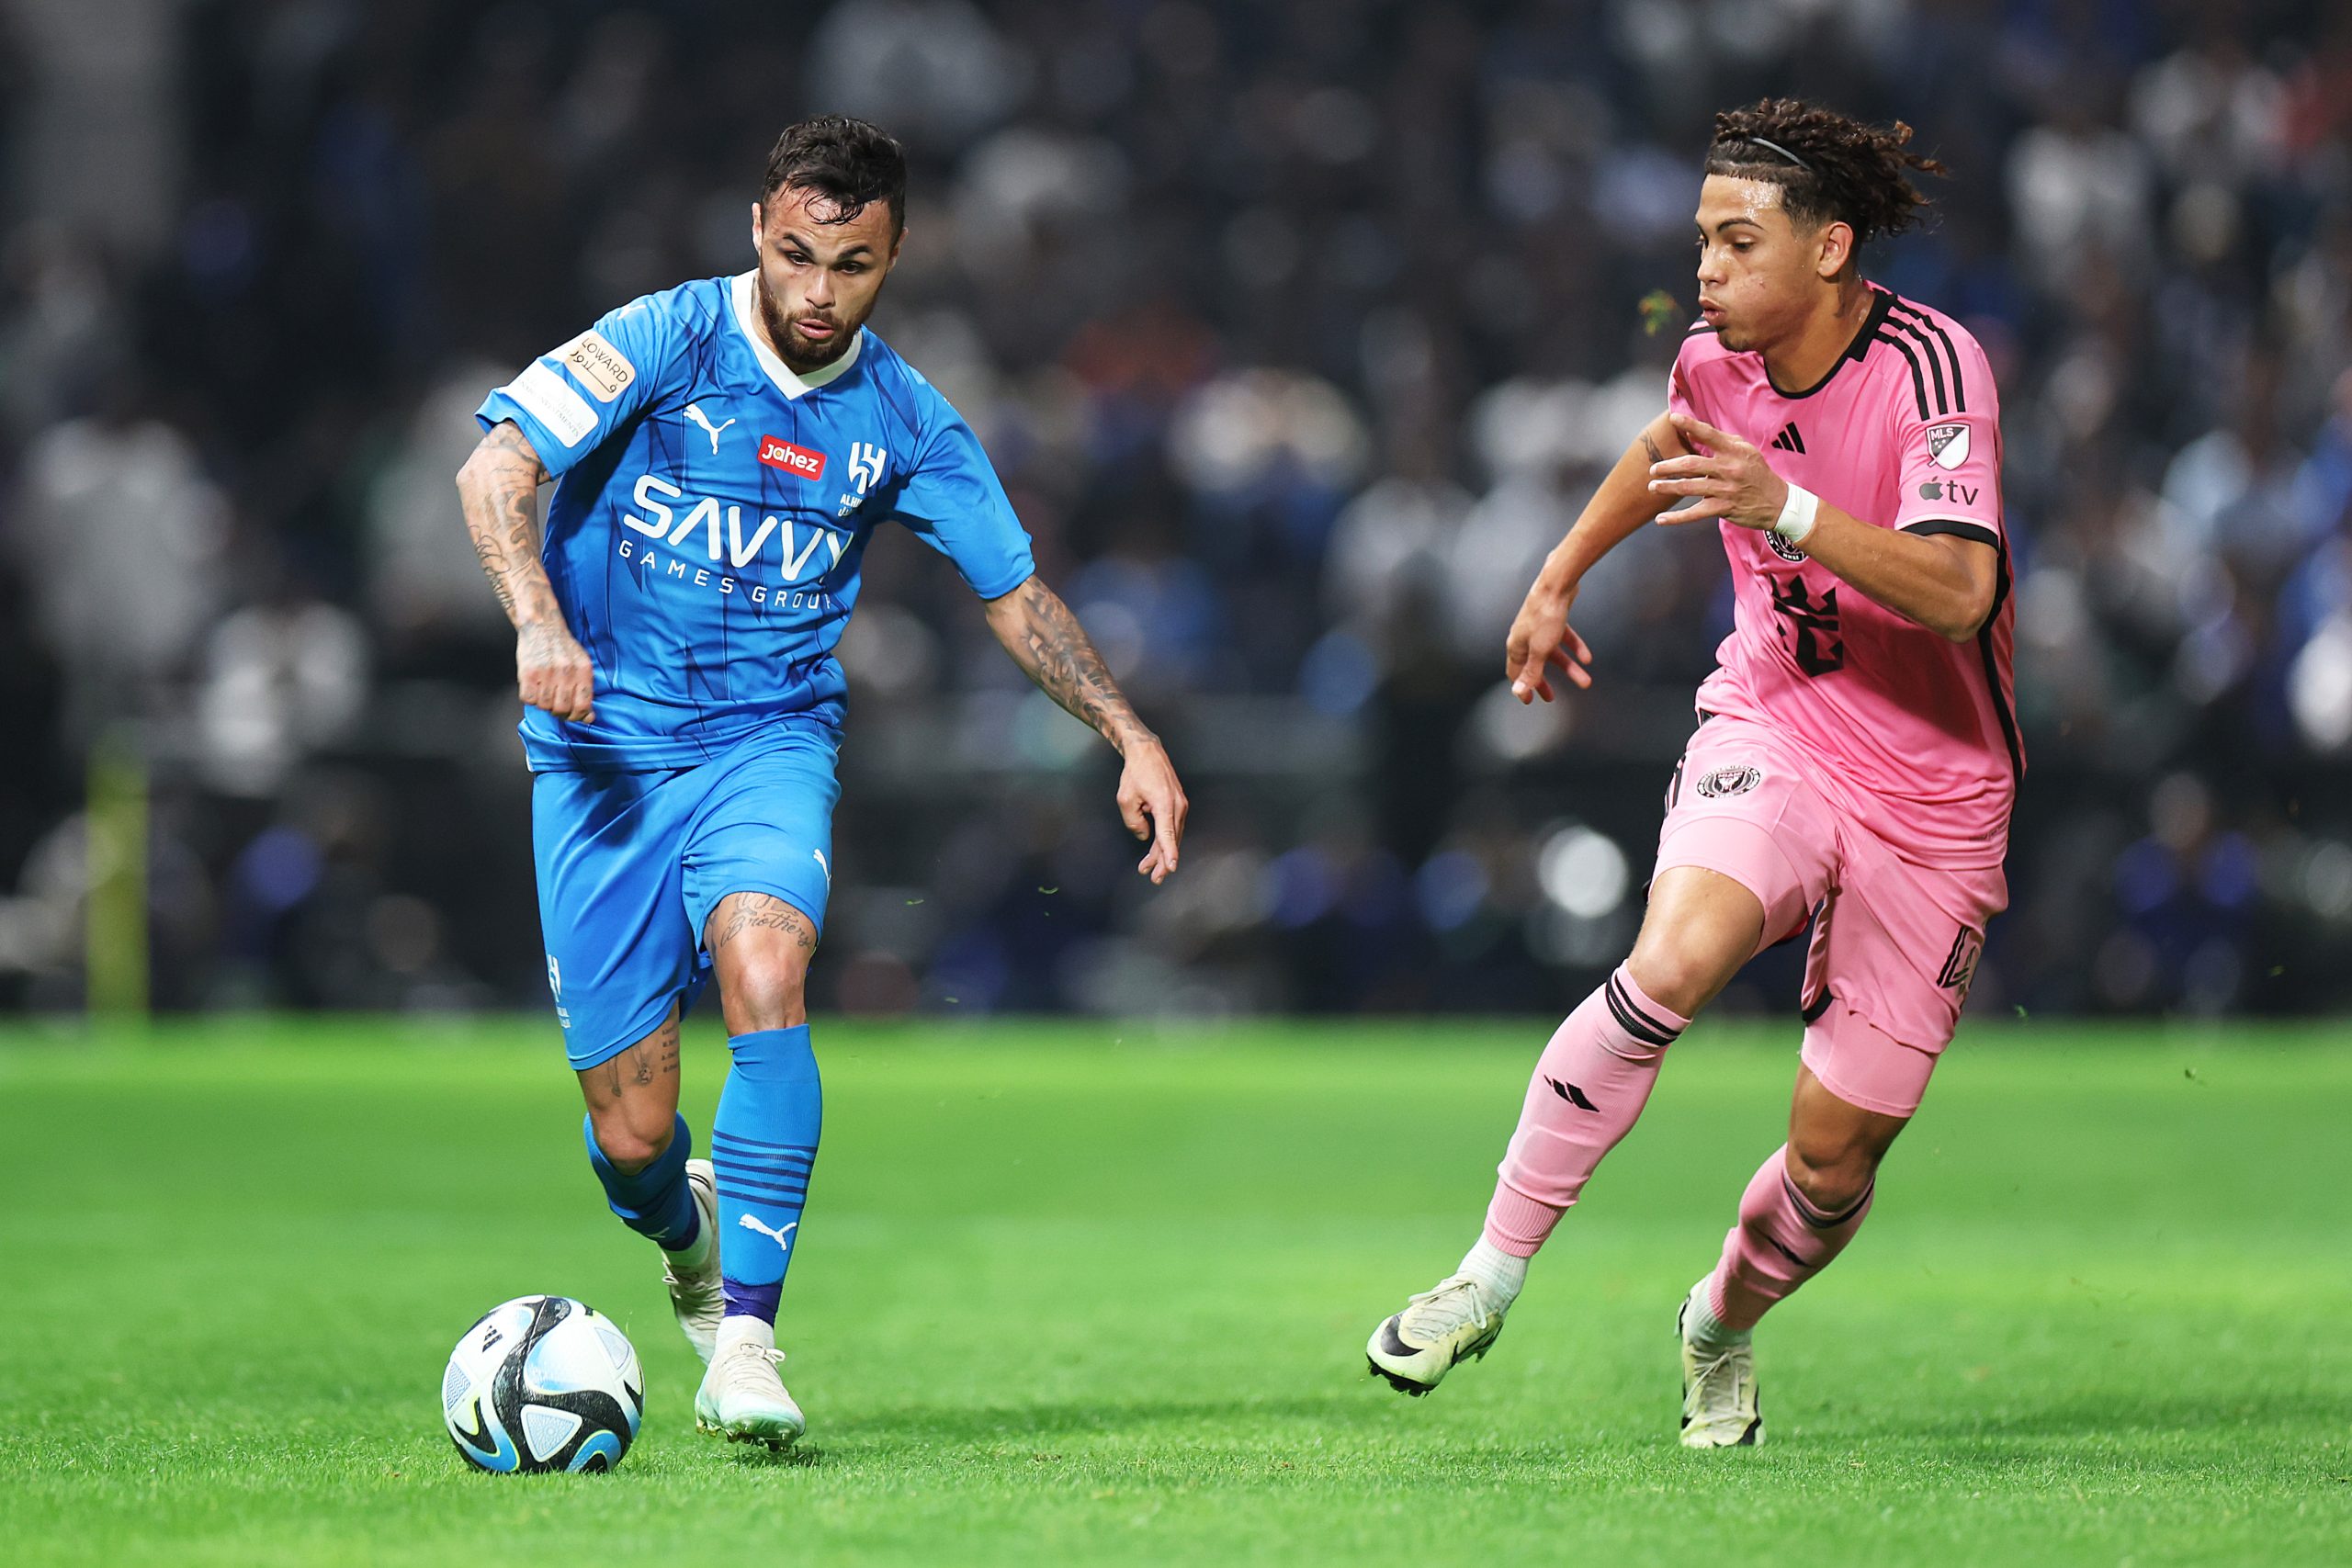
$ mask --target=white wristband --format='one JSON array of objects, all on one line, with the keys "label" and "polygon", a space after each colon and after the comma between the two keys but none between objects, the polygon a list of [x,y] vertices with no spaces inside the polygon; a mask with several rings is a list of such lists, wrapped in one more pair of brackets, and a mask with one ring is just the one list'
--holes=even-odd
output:
[{"label": "white wristband", "polygon": [[1780,515],[1770,530],[1792,547],[1800,547],[1815,527],[1819,502],[1816,495],[1801,486],[1790,482],[1787,487],[1787,495]]}]

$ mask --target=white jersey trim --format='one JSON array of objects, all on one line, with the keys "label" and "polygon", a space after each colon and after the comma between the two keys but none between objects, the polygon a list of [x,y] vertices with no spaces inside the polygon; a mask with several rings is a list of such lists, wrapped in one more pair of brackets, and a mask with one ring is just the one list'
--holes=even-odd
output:
[{"label": "white jersey trim", "polygon": [[862,327],[842,357],[804,376],[787,367],[769,345],[758,329],[754,272],[746,272],[731,279],[731,297],[736,323],[771,380],[787,399],[795,400],[836,379],[853,367],[860,355],[865,333]]},{"label": "white jersey trim", "polygon": [[597,418],[588,404],[571,386],[541,360],[535,360],[503,390],[519,406],[534,416],[568,448],[576,446],[597,428]]}]

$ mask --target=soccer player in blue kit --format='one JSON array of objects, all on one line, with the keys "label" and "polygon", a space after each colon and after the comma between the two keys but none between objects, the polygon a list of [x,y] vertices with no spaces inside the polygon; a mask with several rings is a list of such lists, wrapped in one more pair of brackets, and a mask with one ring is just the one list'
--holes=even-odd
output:
[{"label": "soccer player in blue kit", "polygon": [[[697,1426],[733,1439],[786,1447],[806,1428],[777,1372],[773,1325],[818,1146],[822,1102],[803,997],[833,873],[831,825],[845,680],[833,652],[857,598],[862,557],[878,523],[894,518],[948,558],[984,604],[988,626],[1023,671],[1123,755],[1116,803],[1128,828],[1149,845],[1137,869],[1157,884],[1176,869],[1188,803],[1160,741],[1138,720],[1067,606],[1035,574],[1029,540],[977,439],[952,406],[864,324],[898,255],[904,228],[905,162],[897,142],[870,124],[831,115],[789,128],[775,146],[752,215],[753,270],[690,283],[622,305],[489,396],[476,416],[487,432],[457,479],[468,528],[516,636],[523,737],[533,779],[534,850],[549,985],[586,1104],[585,1151],[616,1215],[660,1246],[677,1320],[708,1368],[695,1398]],[[732,1059],[703,1161],[678,1111],[680,1018],[715,976]],[[558,479],[541,541],[535,491],[548,476]]]}]

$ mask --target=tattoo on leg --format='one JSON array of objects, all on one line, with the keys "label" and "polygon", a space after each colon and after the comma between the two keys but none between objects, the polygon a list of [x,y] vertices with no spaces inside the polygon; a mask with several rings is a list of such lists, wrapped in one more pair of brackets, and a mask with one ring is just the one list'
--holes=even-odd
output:
[{"label": "tattoo on leg", "polygon": [[680,1070],[680,1024],[674,1014],[652,1034],[612,1057],[597,1070],[605,1097],[617,1100],[623,1096],[625,1078],[628,1085],[640,1088],[653,1083],[660,1077],[675,1076]]},{"label": "tattoo on leg", "polygon": [[655,1033],[626,1054],[631,1058],[632,1082],[640,1086],[652,1083],[656,1076],[674,1075],[678,1069],[679,1024],[673,1014]]},{"label": "tattoo on leg", "polygon": [[790,906],[769,895],[748,893],[730,896],[728,915],[709,945],[714,955],[748,929],[778,929],[792,935],[800,950],[810,951],[816,947],[816,933],[808,921]]}]

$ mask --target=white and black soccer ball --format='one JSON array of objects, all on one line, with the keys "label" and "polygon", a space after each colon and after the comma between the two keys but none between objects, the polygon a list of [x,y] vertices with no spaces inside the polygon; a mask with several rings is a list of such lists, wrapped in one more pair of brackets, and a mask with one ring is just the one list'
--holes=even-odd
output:
[{"label": "white and black soccer ball", "polygon": [[498,1472],[605,1472],[619,1464],[638,1432],[643,1407],[643,1381],[634,1347],[611,1320],[575,1299],[541,1295],[511,1300],[483,1315],[461,1337],[449,1358],[441,1390],[445,1425],[460,1455],[479,1469]]}]

